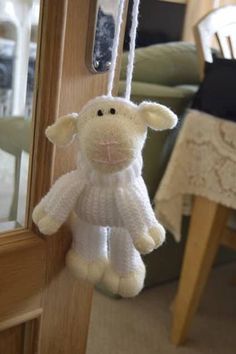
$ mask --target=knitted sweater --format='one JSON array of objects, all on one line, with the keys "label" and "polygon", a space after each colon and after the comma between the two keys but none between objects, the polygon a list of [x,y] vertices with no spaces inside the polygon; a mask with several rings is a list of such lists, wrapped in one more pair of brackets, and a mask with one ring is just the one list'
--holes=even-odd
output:
[{"label": "knitted sweater", "polygon": [[117,173],[111,174],[103,174],[94,170],[84,158],[80,157],[77,169],[60,177],[43,200],[44,209],[52,218],[61,224],[65,222],[72,210],[76,212],[82,220],[89,222],[90,224],[110,227],[114,226],[126,228],[134,239],[147,232],[149,228],[158,224],[151,206],[145,184],[141,175],[142,163],[142,158],[140,154],[139,157],[127,168]]}]

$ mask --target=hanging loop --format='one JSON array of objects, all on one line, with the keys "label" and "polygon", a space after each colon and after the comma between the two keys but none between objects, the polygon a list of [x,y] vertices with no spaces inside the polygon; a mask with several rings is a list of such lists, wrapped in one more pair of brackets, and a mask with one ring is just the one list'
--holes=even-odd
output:
[{"label": "hanging loop", "polygon": [[131,87],[133,75],[134,66],[135,52],[136,38],[137,34],[138,22],[139,10],[140,0],[134,0],[133,4],[132,15],[132,22],[129,36],[130,40],[129,51],[127,68],[126,73],[126,80],[125,99],[130,100],[131,91]]},{"label": "hanging loop", "polygon": [[[135,50],[136,38],[138,23],[139,8],[140,0],[134,0],[133,3],[130,34],[129,35],[130,42],[129,47],[128,62],[126,72],[126,82],[125,93],[124,97],[128,100],[130,100],[132,79],[133,75],[135,54]],[[117,24],[116,28],[114,41],[113,45],[112,60],[108,78],[108,87],[107,92],[108,96],[112,96],[113,86],[114,88],[115,69],[116,71],[118,53],[119,43],[120,36],[122,23],[125,4],[125,0],[120,0],[118,9],[117,20]]]},{"label": "hanging loop", "polygon": [[108,77],[108,82],[107,95],[112,97],[112,93],[114,85],[115,72],[116,68],[118,53],[120,35],[123,18],[124,8],[125,4],[125,0],[120,0],[117,15],[116,28],[115,32],[115,36],[113,44],[112,57],[111,64]]}]

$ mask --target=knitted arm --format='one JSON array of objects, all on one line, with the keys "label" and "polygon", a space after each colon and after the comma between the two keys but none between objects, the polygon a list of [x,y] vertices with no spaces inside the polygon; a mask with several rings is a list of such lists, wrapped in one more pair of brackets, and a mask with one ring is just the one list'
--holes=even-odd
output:
[{"label": "knitted arm", "polygon": [[125,228],[128,230],[133,240],[135,247],[143,254],[151,252],[153,249],[158,247],[165,240],[165,230],[158,222],[155,217],[155,215],[151,206],[146,187],[141,176],[137,181],[137,182],[125,188],[119,188],[117,195],[116,200],[120,216]]},{"label": "knitted arm", "polygon": [[45,234],[51,234],[57,231],[62,224],[66,221],[70,213],[73,209],[80,193],[84,186],[83,180],[81,179],[77,170],[75,170],[64,175],[59,178],[51,188],[47,194],[35,208],[33,214],[33,220],[38,226],[41,232]]}]

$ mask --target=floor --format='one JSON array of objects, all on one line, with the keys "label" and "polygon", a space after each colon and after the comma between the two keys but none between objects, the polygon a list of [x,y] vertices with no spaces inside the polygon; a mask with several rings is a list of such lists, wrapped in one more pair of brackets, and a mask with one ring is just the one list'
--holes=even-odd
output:
[{"label": "floor", "polygon": [[188,340],[185,346],[178,348],[169,343],[170,321],[170,306],[175,294],[177,283],[171,283],[143,291],[141,295],[133,299],[111,299],[98,292],[95,292],[90,327],[87,350],[87,354],[236,354],[236,286],[232,286],[232,279],[236,279],[236,263],[227,265],[216,268],[212,273],[206,289],[198,312],[194,319]]}]

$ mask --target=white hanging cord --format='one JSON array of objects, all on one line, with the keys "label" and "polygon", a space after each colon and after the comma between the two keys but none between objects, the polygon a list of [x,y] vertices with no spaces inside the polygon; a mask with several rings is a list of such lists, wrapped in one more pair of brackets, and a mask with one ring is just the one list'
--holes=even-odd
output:
[{"label": "white hanging cord", "polygon": [[114,80],[116,67],[118,53],[120,34],[123,16],[125,1],[126,0],[120,0],[118,9],[117,18],[115,22],[115,29],[116,27],[114,41],[113,43],[112,58],[111,64],[108,76],[108,83],[107,92],[108,96],[112,96],[112,92],[114,84]]},{"label": "white hanging cord", "polygon": [[128,63],[126,73],[126,83],[125,98],[129,100],[130,100],[131,90],[131,86],[133,74],[134,65],[135,51],[136,38],[138,23],[139,8],[140,0],[134,0],[133,5],[131,23],[132,21],[130,33],[129,35],[130,39],[129,53],[128,58]]}]

